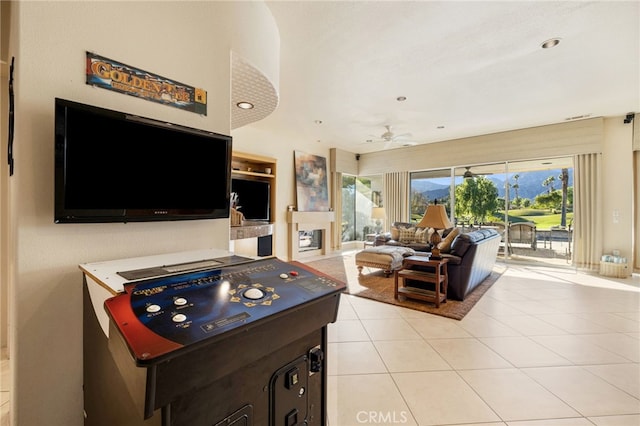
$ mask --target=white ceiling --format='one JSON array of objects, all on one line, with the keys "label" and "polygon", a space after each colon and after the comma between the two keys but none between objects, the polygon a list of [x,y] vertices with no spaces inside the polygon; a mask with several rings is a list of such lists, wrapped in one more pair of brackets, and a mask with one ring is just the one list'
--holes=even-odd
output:
[{"label": "white ceiling", "polygon": [[[630,2],[498,2],[318,1],[267,1],[280,30],[281,51],[280,102],[274,113],[251,126],[263,127],[301,139],[358,153],[363,153],[385,149],[386,143],[379,138],[388,124],[396,134],[410,133],[413,143],[426,143],[562,122],[569,117],[622,115],[640,110],[640,2]],[[561,38],[560,44],[553,49],[541,49],[541,42],[554,37]],[[397,96],[406,96],[406,102],[397,102]]]}]

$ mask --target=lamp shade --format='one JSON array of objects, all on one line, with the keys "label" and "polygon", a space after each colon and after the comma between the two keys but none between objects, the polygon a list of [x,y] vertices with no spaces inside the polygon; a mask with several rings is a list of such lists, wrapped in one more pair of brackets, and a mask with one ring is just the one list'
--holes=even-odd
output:
[{"label": "lamp shade", "polygon": [[374,207],[372,208],[371,217],[373,219],[385,219],[386,217],[386,213],[384,207]]},{"label": "lamp shade", "polygon": [[428,228],[441,229],[445,229],[449,228],[453,226],[448,217],[446,211],[445,206],[440,204],[434,204],[428,206],[424,216],[421,220],[417,225],[417,227]]},{"label": "lamp shade", "polygon": [[[417,226],[424,228],[433,228],[436,230],[449,228],[453,226],[448,217],[444,205],[434,204],[428,206],[424,216]],[[433,232],[429,240],[431,247],[432,254],[435,256],[439,256],[440,252],[437,245],[441,242],[441,237],[438,232]]]}]

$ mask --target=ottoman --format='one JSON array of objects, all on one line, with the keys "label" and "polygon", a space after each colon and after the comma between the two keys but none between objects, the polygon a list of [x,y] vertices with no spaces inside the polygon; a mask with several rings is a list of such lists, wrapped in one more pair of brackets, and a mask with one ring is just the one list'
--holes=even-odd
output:
[{"label": "ottoman", "polygon": [[411,248],[395,246],[381,245],[383,246],[378,246],[367,248],[357,253],[355,257],[355,263],[361,276],[363,267],[370,267],[383,269],[386,277],[389,277],[393,271],[402,267],[403,258],[409,256],[414,255],[415,251]]}]

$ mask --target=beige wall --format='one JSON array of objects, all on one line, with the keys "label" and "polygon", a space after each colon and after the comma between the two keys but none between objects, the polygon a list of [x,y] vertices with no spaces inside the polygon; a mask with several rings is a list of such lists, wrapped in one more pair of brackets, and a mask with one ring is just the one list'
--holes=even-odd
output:
[{"label": "beige wall", "polygon": [[633,134],[633,124],[623,124],[623,116],[604,119],[604,136],[602,146],[602,204],[599,209],[603,219],[603,253],[610,253],[615,249],[620,250],[621,255],[627,258],[631,266],[633,257],[632,251],[633,239],[632,231],[633,215],[633,193],[634,183],[632,142]]},{"label": "beige wall", "polygon": [[[4,147],[0,151],[0,348],[6,348],[8,343],[8,317],[9,308],[8,301],[9,297],[8,286],[9,281],[7,247],[9,240],[8,221],[2,219],[7,217],[8,206],[7,202],[8,196],[8,176],[7,153]],[[8,107],[8,85],[10,62],[8,51],[10,12],[11,2],[1,1],[0,6],[0,93],[3,93],[0,97],[0,141],[7,141]]]},{"label": "beige wall", "polygon": [[[277,189],[276,200],[276,211],[271,213],[275,216],[275,255],[283,260],[288,260],[288,234],[286,214],[288,205],[296,205],[296,198],[294,164],[294,150],[325,157],[327,161],[327,167],[329,167],[330,155],[330,149],[326,144],[313,141],[307,141],[302,137],[280,132],[275,132],[269,129],[270,118],[268,117],[258,123],[234,130],[232,134],[234,141],[234,150],[273,157],[278,159],[276,185]],[[332,194],[331,179],[328,179],[329,193]]]},{"label": "beige wall", "polygon": [[[60,97],[226,134],[230,134],[230,54],[233,46],[261,38],[279,36],[272,17],[264,3],[223,2],[19,2],[12,12],[10,54],[16,56],[16,173],[9,181],[10,218],[3,217],[15,234],[7,259],[16,272],[11,284],[14,291],[10,349],[15,377],[12,396],[12,415],[20,425],[74,426],[83,424],[82,395],[82,279],[78,263],[204,248],[228,248],[228,220],[115,224],[53,224],[53,127],[54,97]],[[208,90],[208,113],[206,117],[86,85],[84,71],[86,50]],[[258,49],[239,46],[239,50],[254,63],[261,63],[260,58],[250,58]],[[233,37],[234,30],[241,27],[244,37]]]},{"label": "beige wall", "polygon": [[572,122],[524,129],[466,138],[362,155],[359,164],[359,175],[370,175],[392,171],[413,171],[500,162],[564,156],[582,153],[598,152],[601,148],[603,130],[602,117]]}]

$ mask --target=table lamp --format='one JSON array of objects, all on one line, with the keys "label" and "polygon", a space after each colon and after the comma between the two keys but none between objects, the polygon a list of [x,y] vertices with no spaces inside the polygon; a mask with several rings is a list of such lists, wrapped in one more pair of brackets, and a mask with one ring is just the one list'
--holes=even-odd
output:
[{"label": "table lamp", "polygon": [[432,246],[432,254],[435,256],[439,256],[440,252],[437,246],[441,241],[442,239],[440,235],[437,231],[441,229],[446,229],[453,226],[449,219],[444,205],[438,204],[436,199],[433,204],[427,206],[427,209],[422,219],[417,225],[417,227],[426,228],[433,228],[434,230],[430,238],[429,242]]},{"label": "table lamp", "polygon": [[382,229],[381,224],[386,218],[386,213],[384,207],[373,207],[372,209],[371,218],[376,220],[376,233],[380,233]]}]

